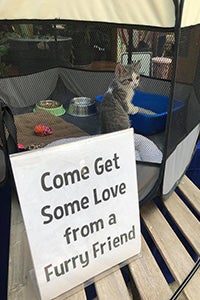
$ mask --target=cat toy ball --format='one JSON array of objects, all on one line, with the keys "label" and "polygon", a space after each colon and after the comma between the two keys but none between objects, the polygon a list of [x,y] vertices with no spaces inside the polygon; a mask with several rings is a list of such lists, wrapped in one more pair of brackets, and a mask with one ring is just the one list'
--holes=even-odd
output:
[{"label": "cat toy ball", "polygon": [[41,124],[37,124],[34,128],[34,133],[38,136],[45,137],[43,136],[51,135],[53,132],[51,128],[45,125]]}]

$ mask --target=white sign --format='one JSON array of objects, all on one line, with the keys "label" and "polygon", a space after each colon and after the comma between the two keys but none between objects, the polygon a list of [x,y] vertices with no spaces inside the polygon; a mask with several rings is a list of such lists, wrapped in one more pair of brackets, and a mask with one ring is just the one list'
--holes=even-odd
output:
[{"label": "white sign", "polygon": [[14,176],[28,237],[41,298],[45,300],[49,300],[86,281],[98,274],[118,264],[139,253],[141,246],[139,212],[133,132],[132,128],[124,131],[99,136],[58,146],[12,155],[11,160]]}]

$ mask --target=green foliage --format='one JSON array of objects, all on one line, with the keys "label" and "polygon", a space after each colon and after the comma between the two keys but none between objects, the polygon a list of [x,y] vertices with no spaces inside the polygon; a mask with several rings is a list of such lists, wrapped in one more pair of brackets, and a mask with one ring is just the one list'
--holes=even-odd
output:
[{"label": "green foliage", "polygon": [[7,73],[10,71],[11,67],[10,65],[6,65],[4,62],[0,62],[0,76],[3,77],[9,74]]},{"label": "green foliage", "polygon": [[33,38],[34,34],[34,31],[33,24],[16,24],[12,26],[13,30],[13,31],[16,35],[16,37],[27,38]]},{"label": "green foliage", "polygon": [[9,46],[7,45],[0,45],[0,58],[6,54],[8,50]]},{"label": "green foliage", "polygon": [[7,44],[7,40],[8,36],[7,33],[6,33],[2,31],[1,33],[0,31],[0,76],[6,76],[8,71],[9,71],[10,67],[10,65],[7,65],[4,61],[3,63],[2,58],[7,54],[9,47],[8,42]]}]

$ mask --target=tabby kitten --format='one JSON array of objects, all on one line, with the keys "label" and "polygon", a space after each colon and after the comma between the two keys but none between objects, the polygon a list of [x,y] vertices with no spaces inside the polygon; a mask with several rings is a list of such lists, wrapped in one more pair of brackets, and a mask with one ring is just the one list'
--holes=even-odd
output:
[{"label": "tabby kitten", "polygon": [[132,64],[124,65],[117,63],[115,70],[115,76],[104,95],[101,105],[100,111],[100,115],[101,133],[107,133],[125,129],[130,128],[129,114],[135,114],[139,112],[147,113],[151,114],[154,112],[138,107],[134,106],[131,102],[134,95],[134,90],[138,87],[140,79],[140,75],[139,73],[141,65],[140,60]]}]

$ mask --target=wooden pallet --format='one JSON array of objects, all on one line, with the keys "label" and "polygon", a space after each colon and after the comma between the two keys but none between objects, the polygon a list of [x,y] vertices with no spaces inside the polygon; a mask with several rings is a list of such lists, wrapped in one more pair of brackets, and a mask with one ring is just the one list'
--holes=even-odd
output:
[{"label": "wooden pallet", "polygon": [[[140,256],[129,262],[125,269],[128,278],[124,279],[124,271],[117,267],[113,268],[112,272],[105,272],[99,279],[95,280],[93,287],[96,293],[96,299],[103,300],[124,300],[128,299],[157,300],[168,300],[172,298],[175,292],[182,284],[195,265],[195,261],[191,256],[183,242],[184,238],[196,254],[196,260],[200,255],[200,190],[185,176],[184,176],[177,190],[172,194],[170,198],[164,201],[160,200],[149,202],[141,208],[141,219],[147,232],[142,237],[142,251]],[[25,230],[20,210],[17,201],[13,201],[10,251],[8,300],[38,300],[39,298],[33,283],[34,281],[30,275],[33,268]],[[195,300],[200,299],[200,269],[198,269],[194,275],[182,291],[177,299],[182,300]],[[151,238],[154,250],[158,251],[174,278],[174,282],[170,283],[167,282],[159,264],[152,253],[152,248],[149,244],[147,234]],[[56,298],[56,300],[63,300],[67,299],[74,300],[87,300],[86,291],[83,286],[64,294]]]}]

